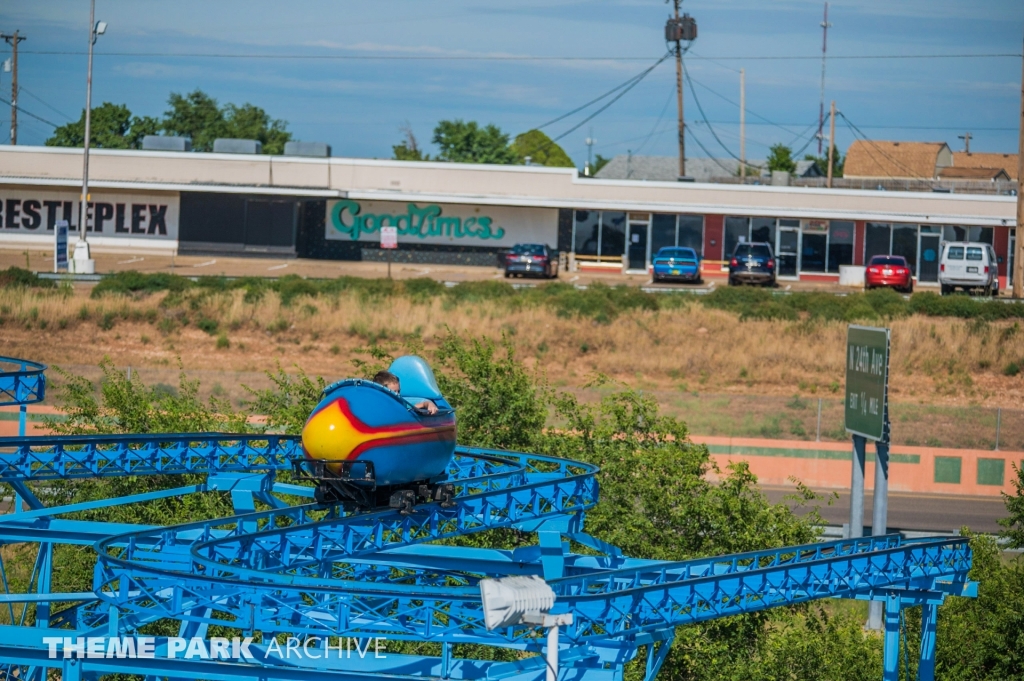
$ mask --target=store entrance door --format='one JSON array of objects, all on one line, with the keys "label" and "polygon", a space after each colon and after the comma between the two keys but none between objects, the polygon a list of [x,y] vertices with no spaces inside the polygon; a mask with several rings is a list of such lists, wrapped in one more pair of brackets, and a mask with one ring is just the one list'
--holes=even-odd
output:
[{"label": "store entrance door", "polygon": [[636,216],[631,214],[630,219],[627,251],[628,255],[628,270],[647,271],[648,234],[650,225],[649,217],[645,220],[638,220]]},{"label": "store entrance door", "polygon": [[783,227],[779,226],[777,234],[776,255],[777,263],[777,276],[782,277],[796,278],[799,270],[800,238],[800,228]]},{"label": "store entrance door", "polygon": [[920,234],[919,259],[919,265],[917,275],[917,279],[919,283],[934,283],[938,282],[939,267],[939,252],[941,236],[937,234]]}]

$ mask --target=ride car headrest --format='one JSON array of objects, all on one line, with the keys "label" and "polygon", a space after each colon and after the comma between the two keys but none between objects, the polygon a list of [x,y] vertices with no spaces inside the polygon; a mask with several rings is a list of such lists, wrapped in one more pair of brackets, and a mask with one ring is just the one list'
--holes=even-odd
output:
[{"label": "ride car headrest", "polygon": [[421,357],[413,355],[407,355],[395,359],[388,370],[399,378],[402,398],[417,398],[435,400],[442,399],[441,393],[433,373],[426,361]]}]

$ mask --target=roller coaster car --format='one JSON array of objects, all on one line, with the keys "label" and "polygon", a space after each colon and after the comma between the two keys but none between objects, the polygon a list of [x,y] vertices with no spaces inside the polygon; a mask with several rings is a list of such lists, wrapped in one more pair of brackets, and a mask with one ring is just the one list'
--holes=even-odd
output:
[{"label": "roller coaster car", "polygon": [[[363,508],[392,507],[408,513],[417,502],[436,501],[448,506],[454,494],[454,485],[444,482],[456,443],[455,411],[441,395],[430,366],[419,356],[404,356],[395,360],[389,369],[400,381],[400,395],[372,381],[353,379],[340,381],[325,388],[320,401],[302,429],[302,442],[305,458],[294,463],[298,477],[316,482],[315,499],[321,503],[342,503]],[[431,415],[413,405],[429,399],[437,406],[437,412]]]}]

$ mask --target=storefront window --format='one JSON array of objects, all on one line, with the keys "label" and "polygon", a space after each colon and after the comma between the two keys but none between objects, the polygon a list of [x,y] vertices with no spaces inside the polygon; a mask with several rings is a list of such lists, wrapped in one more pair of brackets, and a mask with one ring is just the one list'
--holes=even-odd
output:
[{"label": "storefront window", "polygon": [[914,276],[917,274],[918,225],[897,224],[893,226],[892,247],[891,254],[903,256],[907,261]]},{"label": "storefront window", "polygon": [[751,218],[750,239],[751,242],[768,242],[775,251],[775,234],[776,220],[773,218]]},{"label": "storefront window", "polygon": [[703,229],[704,217],[697,215],[678,215],[678,246],[692,248],[697,253],[703,257],[703,239],[704,241]]},{"label": "storefront window", "polygon": [[667,247],[671,247],[676,245],[676,215],[672,214],[653,214],[652,218],[651,235],[651,251],[652,257],[660,248]]},{"label": "storefront window", "polygon": [[852,265],[853,261],[854,231],[855,223],[846,221],[831,221],[829,225],[828,266],[828,272],[838,273],[840,265]]},{"label": "storefront window", "polygon": [[727,260],[731,258],[736,246],[742,238],[743,241],[749,241],[749,218],[725,217],[725,229],[723,257]]},{"label": "storefront window", "polygon": [[875,223],[869,222],[866,226],[865,253],[865,262],[869,262],[871,257],[878,255],[886,255],[890,254],[891,235],[891,225],[887,223]]},{"label": "storefront window", "polygon": [[626,214],[622,212],[603,211],[601,215],[601,236],[600,255],[603,260],[621,257],[625,251],[626,235]]},{"label": "storefront window", "polygon": [[574,240],[574,250],[576,254],[597,256],[600,241],[599,224],[600,213],[596,211],[575,211]]},{"label": "storefront window", "polygon": [[965,241],[986,243],[991,245],[994,243],[993,238],[993,228],[989,227],[981,227],[945,226],[943,236],[945,241]]}]

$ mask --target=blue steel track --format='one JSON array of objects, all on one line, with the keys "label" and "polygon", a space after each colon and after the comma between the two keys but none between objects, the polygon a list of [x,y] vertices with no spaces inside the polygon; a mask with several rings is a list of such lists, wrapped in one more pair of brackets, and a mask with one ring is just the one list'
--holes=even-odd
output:
[{"label": "blue steel track", "polygon": [[[884,679],[898,680],[902,608],[923,608],[918,678],[933,679],[937,607],[949,596],[972,596],[977,586],[966,579],[972,558],[966,538],[906,540],[890,535],[674,562],[635,559],[584,532],[585,512],[597,502],[596,466],[544,456],[459,447],[448,474],[458,493],[452,508],[427,503],[408,516],[390,510],[349,514],[312,503],[313,488],[276,481],[302,453],[298,439],[289,435],[185,434],[0,438],[0,477],[26,506],[0,517],[0,544],[31,544],[37,556],[28,591],[11,594],[6,572],[0,569],[0,679],[43,681],[51,669],[70,681],[126,672],[151,678],[233,680],[480,679],[534,681],[544,677],[543,635],[527,625],[486,631],[477,582],[482,578],[521,574],[541,575],[557,593],[556,612],[572,612],[575,622],[562,630],[559,679],[579,681],[622,681],[624,665],[643,653],[647,681],[653,681],[667,656],[677,626],[825,598],[872,599],[886,603]],[[229,493],[236,516],[165,527],[67,519],[67,514],[209,492]],[[63,506],[45,506],[48,481],[150,475],[188,476],[189,484],[155,492]],[[153,658],[52,658],[45,637],[137,637],[162,625]],[[338,639],[409,641],[404,648],[428,653],[282,657],[268,654],[271,638],[288,636],[336,647]],[[250,636],[254,657],[228,661],[166,656],[168,623],[181,637]],[[94,588],[87,592],[52,593],[53,547],[61,543],[94,548]],[[25,406],[45,396],[44,366],[0,357],[0,402]],[[509,551],[454,546],[450,540],[496,528],[536,533],[538,544]],[[587,548],[589,556],[569,551],[572,542]],[[488,647],[514,651],[495,655]]]}]

